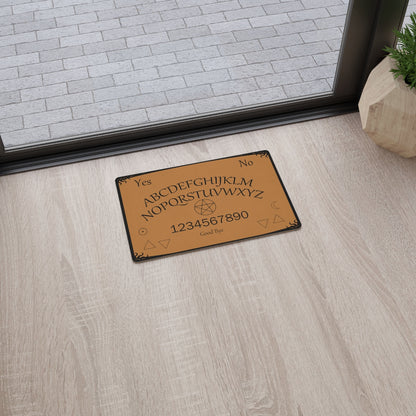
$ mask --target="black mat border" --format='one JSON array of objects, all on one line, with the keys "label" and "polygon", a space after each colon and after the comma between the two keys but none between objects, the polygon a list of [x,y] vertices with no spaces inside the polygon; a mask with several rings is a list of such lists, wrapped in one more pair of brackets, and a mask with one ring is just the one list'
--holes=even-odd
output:
[{"label": "black mat border", "polygon": [[[248,153],[229,156],[187,164],[165,168],[145,172],[118,177],[115,180],[118,195],[129,245],[133,261],[138,262],[155,259],[168,256],[181,254],[203,249],[246,240],[283,232],[300,228],[302,225],[297,213],[294,207],[284,184],[273,160],[269,151],[267,150],[262,150]],[[266,157],[270,160],[292,210],[295,216],[296,220],[292,225],[284,229],[279,230],[253,236],[246,237],[239,239],[227,241],[220,243],[211,244],[204,246],[176,252],[153,256],[144,256],[134,251],[129,230],[125,211],[120,189],[120,184],[125,180],[133,177],[140,176],[162,171],[205,163],[215,161],[235,158],[237,157],[250,156],[253,155]]]}]

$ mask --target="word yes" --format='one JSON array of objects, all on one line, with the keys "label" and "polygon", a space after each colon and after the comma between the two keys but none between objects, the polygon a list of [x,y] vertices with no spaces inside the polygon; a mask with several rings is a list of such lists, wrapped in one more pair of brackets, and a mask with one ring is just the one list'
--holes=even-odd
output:
[{"label": "word yes", "polygon": [[143,186],[147,186],[152,184],[151,180],[142,180],[140,177],[137,181],[135,178],[135,181],[140,188],[141,184]]}]

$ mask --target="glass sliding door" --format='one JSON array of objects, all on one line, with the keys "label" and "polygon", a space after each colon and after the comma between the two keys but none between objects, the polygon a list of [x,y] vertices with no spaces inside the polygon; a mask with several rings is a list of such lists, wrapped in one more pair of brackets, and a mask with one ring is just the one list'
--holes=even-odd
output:
[{"label": "glass sliding door", "polygon": [[[4,29],[0,34],[0,85],[0,133],[4,149],[0,161],[4,167],[7,162],[94,148],[94,155],[100,155],[99,148],[119,143],[137,144],[145,139],[147,144],[164,142],[161,136],[215,126],[218,135],[220,125],[268,117],[343,103],[353,103],[359,92],[377,20],[384,2],[336,0],[224,0],[111,0],[104,2],[81,0],[69,7],[57,0],[39,9],[26,3],[5,0],[7,4],[0,6],[0,16]],[[400,11],[399,1],[395,8]]]},{"label": "glass sliding door", "polygon": [[410,17],[410,16],[412,13],[416,13],[416,0],[409,0],[408,5],[406,11],[405,18],[403,22],[403,26],[408,24],[411,22]]}]

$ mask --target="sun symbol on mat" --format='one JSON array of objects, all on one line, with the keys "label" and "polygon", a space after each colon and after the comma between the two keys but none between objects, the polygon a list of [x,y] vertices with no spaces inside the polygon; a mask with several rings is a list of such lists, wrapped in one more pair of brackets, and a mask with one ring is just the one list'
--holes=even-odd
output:
[{"label": "sun symbol on mat", "polygon": [[144,228],[139,228],[138,232],[139,234],[139,235],[143,236],[147,234],[148,233],[148,229],[143,227]]},{"label": "sun symbol on mat", "polygon": [[203,199],[194,204],[194,208],[195,212],[200,215],[209,215],[214,213],[216,209],[216,203],[211,200],[207,199]]}]

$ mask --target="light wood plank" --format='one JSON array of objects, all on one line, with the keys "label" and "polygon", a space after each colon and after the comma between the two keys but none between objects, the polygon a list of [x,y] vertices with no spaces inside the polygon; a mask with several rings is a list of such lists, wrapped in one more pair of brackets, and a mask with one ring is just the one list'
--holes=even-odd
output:
[{"label": "light wood plank", "polygon": [[[198,416],[271,415],[309,416],[416,415],[416,161],[403,159],[376,146],[362,131],[358,113],[336,117],[21,174],[0,178],[0,414],[5,416],[30,415]],[[114,181],[119,176],[265,149],[270,151],[304,226],[298,230],[136,264],[131,259]]]}]

